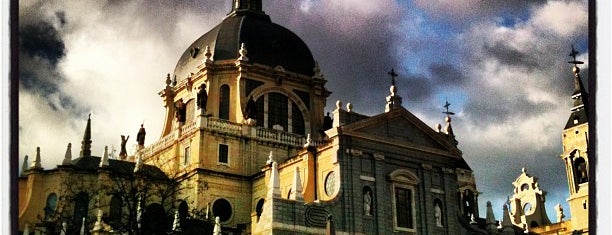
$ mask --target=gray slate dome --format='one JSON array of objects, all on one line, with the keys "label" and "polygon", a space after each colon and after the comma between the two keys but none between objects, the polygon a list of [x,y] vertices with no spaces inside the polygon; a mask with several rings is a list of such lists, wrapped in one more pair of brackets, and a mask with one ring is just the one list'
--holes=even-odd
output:
[{"label": "gray slate dome", "polygon": [[275,67],[280,65],[287,71],[294,72],[309,76],[314,76],[313,70],[315,62],[309,49],[303,41],[295,34],[282,26],[271,22],[270,17],[262,11],[234,9],[219,25],[203,35],[188,47],[179,60],[173,72],[178,81],[184,79],[191,73],[197,71],[197,66],[201,64],[205,57],[205,48],[209,45],[213,61],[235,59],[239,57],[238,51],[241,43],[245,43],[249,63],[257,63]]}]

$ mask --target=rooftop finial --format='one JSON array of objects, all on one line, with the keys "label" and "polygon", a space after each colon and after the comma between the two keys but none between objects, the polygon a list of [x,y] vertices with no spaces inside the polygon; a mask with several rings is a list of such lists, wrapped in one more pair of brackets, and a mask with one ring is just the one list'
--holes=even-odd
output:
[{"label": "rooftop finial", "polygon": [[447,111],[441,112],[448,115],[445,118],[446,124],[445,131],[449,139],[452,142],[456,145],[458,144],[458,142],[455,138],[455,136],[451,125],[452,119],[450,116],[455,114],[454,112],[450,112],[449,109],[450,104],[447,99],[444,106],[446,110]]},{"label": "rooftop finial", "polygon": [[23,173],[29,169],[27,165],[28,159],[28,155],[25,155],[22,166],[22,172],[21,172],[23,176]]},{"label": "rooftop finial", "polygon": [[33,162],[32,163],[31,168],[34,169],[40,169],[42,168],[41,161],[40,151],[40,147],[37,147],[36,150],[36,156]]},{"label": "rooftop finial", "polygon": [[247,51],[245,43],[241,43],[241,47],[238,52],[239,52],[240,57],[237,59],[240,61],[249,61],[249,58],[247,57],[248,49]]},{"label": "rooftop finial", "polygon": [[395,79],[398,75],[394,70],[392,67],[390,72],[388,72],[388,75],[392,76],[391,77],[391,82],[392,86],[395,86]]},{"label": "rooftop finial", "polygon": [[104,149],[104,151],[102,159],[101,159],[99,167],[104,167],[109,166],[108,151],[108,146],[105,146]]},{"label": "rooftop finial", "polygon": [[166,86],[170,86],[171,82],[170,74],[168,73],[166,77],[166,78],[165,82]]},{"label": "rooftop finial", "polygon": [[205,58],[204,63],[207,64],[213,63],[212,62],[212,54],[209,46],[207,45],[205,49]]},{"label": "rooftop finial", "polygon": [[322,79],[324,78],[323,73],[322,75],[321,70],[318,62],[316,61],[315,60],[315,65],[313,69],[313,73],[314,72],[313,78]]},{"label": "rooftop finial", "polygon": [[91,138],[91,112],[88,117],[87,123],[85,131],[82,142],[81,143],[81,151],[80,156],[82,157],[86,157],[91,156],[91,145],[92,141]]},{"label": "rooftop finial", "polygon": [[574,45],[572,45],[572,50],[570,54],[568,55],[574,59],[572,61],[568,61],[568,63],[573,64],[576,66],[578,65],[576,64],[583,64],[585,63],[581,61],[577,61],[576,58],[576,57],[579,53],[579,52],[575,50]]},{"label": "rooftop finial", "polygon": [[71,143],[68,143],[67,148],[64,159],[62,163],[62,165],[71,165],[72,163],[72,158]]},{"label": "rooftop finial", "polygon": [[447,110],[441,113],[447,114],[447,116],[454,115],[456,114],[454,112],[450,112],[449,109],[449,108],[451,104],[452,103],[447,102],[449,101],[447,99],[445,102],[444,108]]},{"label": "rooftop finial", "polygon": [[386,101],[385,112],[388,112],[397,107],[400,107],[402,104],[402,97],[396,94],[397,92],[397,88],[395,85],[395,78],[399,75],[394,71],[393,67],[389,73],[387,74],[391,76],[391,80],[390,95],[386,97]]}]

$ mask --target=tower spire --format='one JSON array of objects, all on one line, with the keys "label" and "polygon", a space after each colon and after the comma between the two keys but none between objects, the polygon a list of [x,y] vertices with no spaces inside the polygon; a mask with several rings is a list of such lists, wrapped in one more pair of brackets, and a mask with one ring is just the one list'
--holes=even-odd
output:
[{"label": "tower spire", "polygon": [[588,94],[585,89],[581,80],[579,64],[584,64],[584,62],[576,60],[576,57],[579,53],[572,44],[571,52],[569,55],[573,59],[567,63],[573,64],[572,71],[574,75],[574,90],[571,97],[573,101],[573,105],[571,109],[572,114],[566,125],[566,129],[574,126],[580,124],[588,122],[588,112],[587,108],[588,104]]},{"label": "tower spire", "polygon": [[91,145],[92,141],[91,138],[91,112],[88,117],[87,123],[85,131],[82,142],[81,143],[81,151],[80,156],[82,157],[86,157],[91,156]]}]

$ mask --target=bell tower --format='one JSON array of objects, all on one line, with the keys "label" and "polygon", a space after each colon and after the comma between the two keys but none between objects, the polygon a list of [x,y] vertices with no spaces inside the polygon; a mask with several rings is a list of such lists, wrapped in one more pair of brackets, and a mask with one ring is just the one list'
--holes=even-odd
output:
[{"label": "bell tower", "polygon": [[560,157],[565,162],[569,192],[569,196],[568,201],[571,213],[571,219],[574,230],[588,230],[589,180],[589,153],[587,152],[589,141],[588,130],[589,132],[588,114],[588,94],[585,90],[581,80],[579,64],[584,62],[576,60],[577,52],[572,45],[572,51],[569,56],[574,59],[568,63],[573,64],[574,84],[574,91],[571,97],[573,101],[573,106],[570,111],[571,113],[562,134],[563,152]]}]

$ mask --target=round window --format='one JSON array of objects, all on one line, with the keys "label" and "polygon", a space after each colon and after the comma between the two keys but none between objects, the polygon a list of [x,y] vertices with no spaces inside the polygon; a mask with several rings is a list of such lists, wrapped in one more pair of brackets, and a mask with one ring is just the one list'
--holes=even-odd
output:
[{"label": "round window", "polygon": [[231,205],[228,200],[222,199],[217,199],[213,204],[212,208],[212,212],[215,217],[217,216],[219,217],[221,222],[225,222],[229,220],[231,218],[232,214],[232,209]]},{"label": "round window", "polygon": [[327,195],[331,197],[334,193],[336,188],[335,181],[335,175],[333,171],[332,171],[328,173],[325,180],[325,191]]}]

